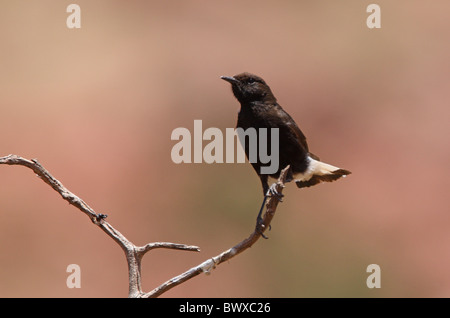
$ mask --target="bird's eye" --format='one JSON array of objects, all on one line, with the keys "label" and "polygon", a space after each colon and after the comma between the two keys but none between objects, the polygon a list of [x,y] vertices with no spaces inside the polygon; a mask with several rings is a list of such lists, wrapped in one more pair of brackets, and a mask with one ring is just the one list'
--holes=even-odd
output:
[{"label": "bird's eye", "polygon": [[249,78],[248,79],[248,84],[251,84],[256,82],[255,78],[251,77]]}]

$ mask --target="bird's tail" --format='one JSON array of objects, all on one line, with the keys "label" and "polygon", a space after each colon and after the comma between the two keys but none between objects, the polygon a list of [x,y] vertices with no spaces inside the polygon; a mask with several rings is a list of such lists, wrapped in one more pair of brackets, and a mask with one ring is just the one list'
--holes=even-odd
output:
[{"label": "bird's tail", "polygon": [[321,182],[331,182],[351,174],[351,172],[314,159],[309,157],[310,162],[308,168],[304,173],[296,175],[295,182],[298,188],[309,187],[315,185]]}]

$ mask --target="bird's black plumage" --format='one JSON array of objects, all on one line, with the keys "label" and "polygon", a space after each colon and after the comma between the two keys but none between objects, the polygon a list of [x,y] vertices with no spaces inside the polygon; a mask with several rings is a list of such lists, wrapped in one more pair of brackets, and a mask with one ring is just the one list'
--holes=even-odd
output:
[{"label": "bird's black plumage", "polygon": [[[344,170],[319,161],[319,158],[310,152],[308,146],[305,136],[292,118],[278,103],[270,88],[261,77],[248,73],[242,73],[231,77],[227,76],[220,77],[231,84],[234,95],[241,104],[237,122],[237,128],[247,129],[253,127],[258,133],[260,128],[267,128],[268,134],[267,143],[270,150],[270,128],[279,128],[279,163],[278,170],[274,173],[269,175],[265,174],[261,174],[260,169],[263,164],[260,160],[251,163],[256,172],[260,178],[265,196],[269,190],[268,177],[278,178],[282,169],[289,165],[291,169],[288,174],[287,181],[295,180],[298,187],[308,187],[324,181],[332,181],[346,175],[350,174],[350,171]],[[245,151],[248,159],[249,153],[249,148],[247,142]]]}]

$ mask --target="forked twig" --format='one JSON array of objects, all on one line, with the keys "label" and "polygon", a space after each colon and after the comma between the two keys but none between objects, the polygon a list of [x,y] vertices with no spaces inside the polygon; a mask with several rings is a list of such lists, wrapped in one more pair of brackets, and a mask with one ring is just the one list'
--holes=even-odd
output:
[{"label": "forked twig", "polygon": [[[129,297],[139,297],[144,298],[157,297],[174,287],[202,273],[210,274],[210,271],[220,264],[230,259],[250,247],[262,236],[264,231],[268,228],[276,210],[279,199],[271,196],[266,205],[267,209],[260,224],[259,222],[250,236],[231,248],[214,257],[211,258],[162,284],[150,292],[144,293],[141,288],[141,261],[143,256],[149,251],[158,248],[164,248],[191,251],[200,251],[200,248],[196,246],[166,242],[159,242],[149,243],[143,246],[136,246],[110,224],[105,219],[106,215],[97,213],[81,199],[66,188],[56,179],[35,159],[29,160],[16,155],[9,155],[4,157],[0,157],[0,164],[15,165],[19,165],[24,166],[33,170],[35,174],[62,196],[62,198],[77,208],[88,216],[94,224],[98,226],[120,246],[125,253],[128,265],[129,279]],[[289,167],[288,165],[281,173],[276,185],[277,191],[281,194]]]}]

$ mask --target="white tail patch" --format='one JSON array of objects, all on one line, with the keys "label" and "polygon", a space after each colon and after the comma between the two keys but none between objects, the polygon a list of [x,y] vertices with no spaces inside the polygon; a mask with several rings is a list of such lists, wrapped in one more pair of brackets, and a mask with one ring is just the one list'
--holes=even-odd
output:
[{"label": "white tail patch", "polygon": [[295,175],[296,179],[294,180],[298,188],[309,187],[315,185],[321,182],[331,182],[336,180],[347,175],[351,174],[351,172],[331,165],[314,159],[308,156],[308,167],[306,171],[302,173]]},{"label": "white tail patch", "polygon": [[321,176],[333,174],[333,172],[339,170],[340,168],[331,165],[314,159],[308,156],[308,158],[309,164],[307,170],[303,173],[295,175],[295,178],[300,181],[307,181],[311,179],[314,175],[318,175]]}]

